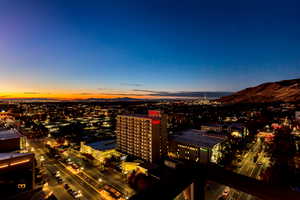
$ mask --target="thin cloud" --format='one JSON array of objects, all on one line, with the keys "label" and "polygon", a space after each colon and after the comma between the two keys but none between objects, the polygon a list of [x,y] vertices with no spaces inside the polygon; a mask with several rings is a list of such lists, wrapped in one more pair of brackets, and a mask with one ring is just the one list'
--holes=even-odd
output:
[{"label": "thin cloud", "polygon": [[0,96],[0,98],[5,98],[12,97],[12,95],[4,95]]},{"label": "thin cloud", "polygon": [[97,88],[97,90],[108,90],[108,88]]},{"label": "thin cloud", "polygon": [[84,92],[80,93],[76,93],[76,94],[83,95],[92,95],[99,96],[97,95],[116,96],[139,96],[158,97],[170,97],[191,98],[204,97],[211,98],[225,96],[226,96],[232,93],[231,92],[221,91],[174,91],[176,92],[160,91],[143,89],[123,90],[117,89],[99,88],[97,89],[102,91],[103,92],[94,93]]},{"label": "thin cloud", "polygon": [[144,89],[135,89],[132,91],[140,92],[153,93],[159,93],[163,91],[160,91],[148,90]]},{"label": "thin cloud", "polygon": [[77,93],[75,94],[82,95],[94,95],[94,93],[83,92],[81,93]]},{"label": "thin cloud", "polygon": [[230,94],[231,94],[231,92],[227,92],[211,91],[185,91],[171,92],[163,91],[147,90],[143,90],[135,89],[137,90],[132,90],[138,92],[143,92],[148,93],[145,95],[160,97],[164,96],[167,97],[215,97],[224,96]]},{"label": "thin cloud", "polygon": [[51,98],[42,98],[44,97],[38,98],[19,98],[15,97],[17,98],[7,98],[4,100],[10,100],[14,101],[25,100],[31,101],[36,100],[36,101],[43,100],[57,100],[59,99]]},{"label": "thin cloud", "polygon": [[40,94],[40,92],[24,92],[24,94],[32,94],[30,95],[36,94]]},{"label": "thin cloud", "polygon": [[105,95],[110,96],[108,95],[121,96],[149,96],[144,94],[129,93],[101,93],[101,95]]},{"label": "thin cloud", "polygon": [[135,87],[139,87],[143,86],[143,84],[137,83],[120,83],[120,85],[123,85]]},{"label": "thin cloud", "polygon": [[111,88],[97,88],[97,90],[104,91],[120,91],[122,90]]}]

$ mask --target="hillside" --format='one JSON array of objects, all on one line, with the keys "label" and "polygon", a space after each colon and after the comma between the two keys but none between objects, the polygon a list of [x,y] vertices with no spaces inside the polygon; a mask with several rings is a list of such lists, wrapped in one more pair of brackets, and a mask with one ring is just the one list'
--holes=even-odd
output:
[{"label": "hillside", "polygon": [[223,103],[255,103],[278,102],[291,102],[300,101],[300,79],[293,79],[291,80],[285,80],[277,82],[273,82],[265,83],[262,84],[257,86],[244,89],[231,95],[220,98],[219,101]]}]

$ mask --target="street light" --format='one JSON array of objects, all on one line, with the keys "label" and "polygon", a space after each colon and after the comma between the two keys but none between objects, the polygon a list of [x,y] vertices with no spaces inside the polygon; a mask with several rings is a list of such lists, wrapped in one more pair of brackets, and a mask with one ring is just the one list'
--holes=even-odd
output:
[{"label": "street light", "polygon": [[44,156],[41,156],[40,159],[41,163],[42,162],[45,160]]},{"label": "street light", "polygon": [[102,182],[102,179],[100,178],[97,180],[100,182]]}]

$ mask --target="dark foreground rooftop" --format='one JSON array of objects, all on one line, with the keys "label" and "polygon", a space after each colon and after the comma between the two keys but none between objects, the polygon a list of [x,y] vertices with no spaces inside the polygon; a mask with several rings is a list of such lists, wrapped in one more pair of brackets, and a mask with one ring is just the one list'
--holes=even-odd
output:
[{"label": "dark foreground rooftop", "polygon": [[22,136],[17,130],[13,129],[0,129],[0,140],[4,140],[16,138],[20,138]]}]

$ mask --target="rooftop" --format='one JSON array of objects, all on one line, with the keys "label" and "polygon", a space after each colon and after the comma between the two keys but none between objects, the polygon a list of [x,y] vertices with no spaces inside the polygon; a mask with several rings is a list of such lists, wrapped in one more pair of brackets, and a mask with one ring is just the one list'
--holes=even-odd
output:
[{"label": "rooftop", "polygon": [[122,116],[135,117],[140,118],[153,119],[157,119],[161,118],[161,112],[156,110],[148,110],[148,114],[143,114],[145,115],[139,114],[124,114],[119,116]]},{"label": "rooftop", "polygon": [[16,138],[20,138],[22,136],[17,130],[13,129],[0,129],[0,140],[4,140]]},{"label": "rooftop", "polygon": [[216,127],[224,127],[239,128],[243,128],[245,125],[241,123],[223,123],[221,124],[204,124],[201,126]]},{"label": "rooftop", "polygon": [[13,152],[10,152],[6,153],[0,153],[0,161],[6,160],[14,158],[18,158],[18,157],[22,158],[20,157],[30,156],[33,154],[31,153],[21,153]]},{"label": "rooftop", "polygon": [[138,118],[153,119],[159,119],[159,117],[155,117],[151,116],[144,114],[146,115],[140,114],[123,114],[118,116],[122,116],[133,117]]},{"label": "rooftop", "polygon": [[101,141],[85,144],[88,146],[92,147],[94,149],[104,151],[104,150],[108,150],[116,148],[116,141],[114,140],[104,140],[106,141]]},{"label": "rooftop", "polygon": [[173,141],[175,141],[181,143],[186,143],[190,144],[194,146],[201,147],[205,147],[210,148],[217,144],[222,142],[227,139],[224,137],[206,134],[208,133],[205,131],[198,130],[194,129],[189,129],[184,131],[179,132],[175,137],[174,135]]},{"label": "rooftop", "polygon": [[202,126],[215,127],[222,127],[225,125],[221,124],[203,124]]}]

